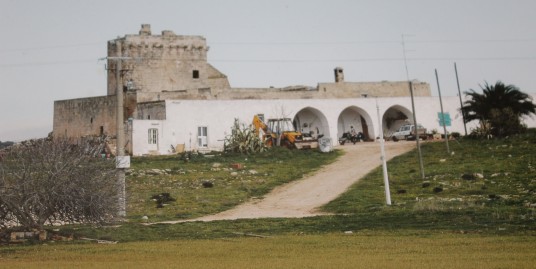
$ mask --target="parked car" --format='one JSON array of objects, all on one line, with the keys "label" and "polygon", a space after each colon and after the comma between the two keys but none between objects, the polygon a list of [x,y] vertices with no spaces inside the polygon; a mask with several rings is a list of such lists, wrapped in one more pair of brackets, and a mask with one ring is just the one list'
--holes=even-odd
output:
[{"label": "parked car", "polygon": [[427,139],[427,130],[422,125],[418,124],[417,133],[415,131],[415,126],[413,125],[408,124],[406,125],[400,126],[399,129],[390,136],[390,139],[396,142],[396,141],[401,140],[411,140],[416,139],[417,136],[422,139],[425,140]]}]

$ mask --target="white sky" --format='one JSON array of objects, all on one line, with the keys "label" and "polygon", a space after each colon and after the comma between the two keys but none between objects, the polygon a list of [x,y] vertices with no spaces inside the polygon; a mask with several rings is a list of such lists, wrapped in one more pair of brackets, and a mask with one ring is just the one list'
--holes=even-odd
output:
[{"label": "white sky", "polygon": [[0,141],[15,141],[46,136],[52,129],[54,100],[106,95],[106,77],[103,63],[97,60],[106,56],[107,41],[126,34],[137,34],[142,23],[151,24],[152,34],[160,34],[162,30],[170,30],[181,35],[200,35],[206,37],[209,48],[208,61],[230,78],[231,87],[258,87],[300,85],[316,86],[318,82],[333,82],[333,67],[344,67],[345,81],[398,81],[407,79],[403,58],[402,35],[405,35],[409,78],[430,83],[433,95],[438,95],[434,69],[438,70],[442,96],[456,96],[457,92],[454,65],[456,61],[462,92],[471,89],[479,90],[486,81],[492,84],[498,80],[518,86],[524,92],[536,92],[536,1],[532,0],[327,0],[226,0],[169,0],[91,0],[0,0]]}]

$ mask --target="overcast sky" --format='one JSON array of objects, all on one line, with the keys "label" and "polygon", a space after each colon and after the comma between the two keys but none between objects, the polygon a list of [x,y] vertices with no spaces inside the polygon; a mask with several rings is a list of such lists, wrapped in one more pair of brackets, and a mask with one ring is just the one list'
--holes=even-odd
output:
[{"label": "overcast sky", "polygon": [[151,24],[152,34],[160,34],[162,30],[170,30],[180,35],[200,35],[206,37],[209,46],[208,61],[228,76],[232,87],[259,87],[301,85],[315,86],[319,82],[333,82],[333,67],[344,67],[345,80],[354,82],[407,80],[402,40],[405,40],[409,78],[429,82],[433,95],[438,95],[434,69],[438,70],[441,90],[444,96],[454,96],[458,93],[454,68],[456,61],[462,92],[471,89],[479,90],[482,83],[500,80],[507,84],[514,84],[526,92],[536,93],[536,4],[535,0],[393,0],[389,1],[373,0],[266,0],[262,1],[248,0],[187,0],[153,1],[121,0],[32,0],[0,0],[0,141],[15,141],[46,136],[52,129],[54,100],[106,95],[106,75],[103,62],[97,60],[106,56],[106,42],[126,34],[137,34],[141,24]]}]

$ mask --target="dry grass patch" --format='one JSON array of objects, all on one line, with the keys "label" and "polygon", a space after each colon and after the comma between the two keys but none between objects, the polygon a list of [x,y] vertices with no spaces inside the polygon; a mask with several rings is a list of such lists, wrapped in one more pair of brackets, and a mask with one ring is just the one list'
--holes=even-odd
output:
[{"label": "dry grass patch", "polygon": [[3,268],[120,268],[304,268],[487,268],[532,268],[536,259],[536,253],[532,250],[536,242],[535,237],[505,236],[489,236],[449,234],[415,235],[373,234],[364,232],[347,235],[336,234],[299,236],[285,236],[266,238],[245,238],[198,240],[187,240],[127,243],[114,245],[82,244],[39,245],[33,246],[0,248],[0,263]]}]

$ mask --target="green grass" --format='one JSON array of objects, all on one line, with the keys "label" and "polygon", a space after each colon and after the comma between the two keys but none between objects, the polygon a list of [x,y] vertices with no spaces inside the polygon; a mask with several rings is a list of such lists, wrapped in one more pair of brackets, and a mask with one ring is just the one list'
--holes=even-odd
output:
[{"label": "green grass", "polygon": [[[444,142],[422,143],[426,179],[421,179],[416,150],[395,158],[388,163],[391,193],[393,205],[386,206],[381,168],[376,169],[362,179],[341,196],[322,208],[334,215],[295,219],[262,219],[182,223],[171,225],[161,224],[146,226],[139,223],[140,216],[149,215],[150,221],[191,217],[217,212],[231,207],[250,197],[263,195],[275,186],[300,178],[306,173],[334,160],[341,152],[325,153],[278,150],[255,156],[233,156],[193,157],[187,162],[179,156],[137,158],[133,160],[133,173],[128,177],[129,191],[129,221],[117,226],[100,227],[84,226],[65,226],[60,228],[60,234],[119,241],[119,245],[105,246],[80,241],[0,247],[0,263],[8,268],[106,268],[124,266],[131,268],[272,268],[276,267],[309,268],[531,268],[536,260],[533,248],[536,242],[536,132],[523,135],[499,140],[469,140],[451,141],[450,147],[454,154],[447,154]],[[166,191],[178,200],[158,210],[149,196]],[[155,168],[171,170],[166,175],[136,176],[140,171]],[[228,169],[232,163],[243,163],[246,169],[238,171]],[[202,188],[204,179],[215,183],[213,188]],[[262,235],[270,238],[244,238],[244,234]],[[442,187],[442,192],[433,192],[438,187]]]},{"label": "green grass", "polygon": [[[444,142],[423,143],[422,147],[425,163],[426,179],[420,178],[416,150],[395,158],[388,165],[393,206],[385,206],[383,181],[380,167],[373,171],[353,186],[349,191],[325,206],[323,209],[336,215],[297,219],[265,219],[185,223],[173,225],[162,225],[144,226],[137,224],[138,216],[128,223],[116,228],[96,229],[92,227],[79,227],[75,230],[64,228],[64,233],[126,242],[144,240],[179,239],[183,238],[202,239],[232,237],[239,233],[257,233],[267,235],[318,234],[368,230],[376,232],[389,231],[410,231],[489,234],[494,235],[536,235],[536,208],[534,156],[536,141],[534,134],[502,140],[471,140],[451,141],[450,147],[454,154],[447,154]],[[332,160],[337,156],[325,155],[306,157],[313,152],[283,151],[249,158],[245,170],[256,168],[261,173],[274,174],[270,187],[293,179],[285,173],[292,171],[295,179],[308,170],[304,168],[301,173],[295,172],[292,163],[310,161],[312,166]],[[195,186],[179,190],[181,195],[190,197],[191,201],[176,202],[162,209],[156,209],[153,202],[147,199],[149,194],[161,190],[157,188],[143,194],[148,211],[154,215],[161,214],[167,218],[177,217],[174,207],[184,207],[191,216],[202,215],[204,211],[192,197],[205,197],[218,188],[206,189]],[[200,171],[211,172],[212,163],[218,162],[230,164],[246,158],[242,156],[221,157],[193,160],[186,164]],[[175,159],[158,157],[147,159],[154,162],[179,162]],[[221,199],[224,195],[219,193],[220,202],[216,201],[212,212],[225,209]],[[482,173],[482,179],[478,175],[472,180],[462,179],[464,174]],[[157,166],[141,160],[134,168],[142,165]],[[436,194],[433,189],[440,186],[444,190]],[[255,194],[246,191],[244,197]],[[405,190],[404,194],[397,194],[398,190]],[[131,183],[131,188],[140,188]],[[183,204],[195,205],[189,208]],[[241,183],[240,179],[230,179]],[[275,180],[283,176],[281,181]]]},{"label": "green grass", "polygon": [[[517,137],[500,140],[464,140],[450,142],[451,155],[447,153],[445,144],[440,142],[424,143],[422,149],[424,158],[425,178],[421,179],[415,151],[397,157],[390,161],[388,168],[393,206],[385,206],[383,179],[381,169],[377,169],[358,182],[346,193],[324,207],[328,211],[340,214],[355,214],[369,218],[395,216],[399,216],[399,221],[404,222],[408,218],[413,221],[406,224],[411,227],[419,223],[424,225],[429,222],[431,227],[438,228],[489,230],[490,229],[513,229],[517,231],[535,231],[536,205],[536,137],[534,132]],[[434,192],[434,188],[441,188],[442,192]]]},{"label": "green grass", "polygon": [[[289,150],[282,148],[274,148],[269,151],[258,155],[224,155],[217,153],[207,155],[191,155],[187,160],[185,155],[133,158],[130,174],[127,178],[128,211],[129,221],[140,222],[142,216],[148,216],[150,221],[170,220],[192,218],[223,211],[233,207],[253,197],[261,197],[276,186],[298,179],[323,165],[332,162],[342,153],[338,151],[325,154],[315,151],[305,151]],[[168,203],[162,208],[156,208],[156,202],[150,198],[158,193],[169,193],[176,201]],[[152,175],[145,172],[152,169],[168,169],[166,174]],[[237,170],[230,166],[236,163],[242,164],[244,168]],[[210,188],[202,187],[203,182],[211,182],[214,186]]]}]

